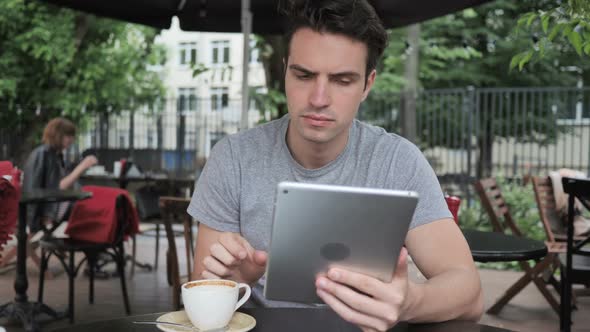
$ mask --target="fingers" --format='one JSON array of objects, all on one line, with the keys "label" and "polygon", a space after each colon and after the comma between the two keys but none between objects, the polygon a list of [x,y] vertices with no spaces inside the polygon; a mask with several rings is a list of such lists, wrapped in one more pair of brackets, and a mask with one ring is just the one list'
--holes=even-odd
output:
[{"label": "fingers", "polygon": [[231,253],[226,247],[219,243],[214,243],[210,248],[210,255],[215,259],[223,264],[228,267],[234,267],[239,265],[240,259]]},{"label": "fingers", "polygon": [[383,287],[383,283],[379,280],[366,275],[350,271],[333,268],[328,271],[327,277],[331,280],[335,282],[349,286],[373,297],[379,297],[380,291]]},{"label": "fingers", "polygon": [[361,313],[374,316],[378,313],[388,312],[389,310],[385,304],[367,295],[359,293],[348,286],[331,281],[326,278],[321,277],[317,279],[316,286],[319,290],[324,291],[333,296],[350,308]]},{"label": "fingers", "polygon": [[92,156],[88,156],[84,159],[87,164],[87,165],[92,166],[96,165],[98,161],[96,157],[91,155]]},{"label": "fingers", "polygon": [[402,246],[398,260],[397,266],[393,276],[395,278],[393,279],[407,278],[408,272],[408,266],[407,262],[408,256],[408,252],[406,248]]},{"label": "fingers", "polygon": [[260,266],[266,266],[268,259],[268,254],[264,251],[256,250],[253,257],[256,264]]},{"label": "fingers", "polygon": [[230,277],[232,273],[232,270],[220,262],[216,259],[210,256],[208,256],[204,258],[203,263],[205,267],[205,271],[207,271],[219,277],[224,278]]},{"label": "fingers", "polygon": [[244,259],[248,257],[249,251],[253,251],[250,246],[248,242],[239,235],[234,233],[225,233],[220,235],[218,243],[222,245],[226,250],[230,254],[237,259]]},{"label": "fingers", "polygon": [[266,253],[262,252],[257,253],[244,238],[237,234],[233,233],[224,233],[219,236],[218,241],[211,245],[209,251],[210,255],[204,258],[202,262],[204,267],[203,277],[227,278],[232,277],[245,260],[251,260],[264,266],[266,265]]},{"label": "fingers", "polygon": [[374,329],[378,331],[385,331],[389,328],[386,323],[375,318],[359,312],[350,308],[333,295],[320,289],[317,290],[317,295],[340,316],[345,320],[353,324],[361,326],[365,328],[370,328],[366,331],[372,331],[369,329]]}]

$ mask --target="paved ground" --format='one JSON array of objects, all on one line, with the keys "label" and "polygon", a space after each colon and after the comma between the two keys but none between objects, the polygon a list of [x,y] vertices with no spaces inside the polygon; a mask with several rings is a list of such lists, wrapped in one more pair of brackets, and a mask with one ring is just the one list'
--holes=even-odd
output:
[{"label": "paved ground", "polygon": [[[529,285],[496,316],[486,315],[482,318],[481,323],[519,331],[559,331],[559,319],[534,286]],[[88,279],[80,275],[76,281],[76,322],[86,322],[124,316],[124,307],[118,278],[96,281],[95,304],[88,304]],[[156,273],[138,270],[133,278],[128,279],[128,285],[132,314],[141,314],[157,312],[164,312],[172,310],[171,290],[166,281],[165,267],[162,263]],[[490,306],[498,296],[522,274],[515,272],[505,272],[481,269],[480,273],[484,291],[486,308]],[[57,309],[65,309],[67,302],[67,280],[62,273],[54,279],[46,281],[45,302]],[[590,331],[590,297],[581,297],[578,304],[579,309],[574,315],[574,331]],[[14,271],[0,275],[0,304],[10,300],[14,297],[13,289]],[[140,260],[153,262],[154,252],[154,238],[139,237],[139,254]],[[29,266],[29,296],[34,299],[37,291],[38,273],[34,266]],[[69,324],[66,320],[56,322],[51,322],[43,325],[46,332]],[[4,326],[10,332],[22,332],[22,329],[0,319],[0,326]],[[53,260],[52,270],[59,271],[57,261]],[[164,262],[165,250],[160,251],[160,263]],[[179,252],[184,252],[179,247]]]}]

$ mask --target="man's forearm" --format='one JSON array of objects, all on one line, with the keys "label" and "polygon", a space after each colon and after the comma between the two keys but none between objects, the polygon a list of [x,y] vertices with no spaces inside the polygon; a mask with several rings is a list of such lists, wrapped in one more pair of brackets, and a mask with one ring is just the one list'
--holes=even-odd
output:
[{"label": "man's forearm", "polygon": [[483,301],[479,276],[476,270],[462,270],[456,269],[444,273],[430,279],[426,282],[422,284],[410,282],[408,293],[408,299],[409,303],[407,308],[406,313],[401,319],[412,322],[434,322],[445,321],[454,319],[471,320],[476,321],[480,319],[483,309]]}]

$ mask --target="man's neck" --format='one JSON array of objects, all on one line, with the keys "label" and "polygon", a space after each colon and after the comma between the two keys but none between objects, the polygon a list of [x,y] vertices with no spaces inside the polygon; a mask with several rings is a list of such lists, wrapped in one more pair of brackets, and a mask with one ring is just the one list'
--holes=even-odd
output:
[{"label": "man's neck", "polygon": [[317,169],[325,166],[336,159],[344,150],[348,142],[349,132],[346,132],[346,136],[341,139],[336,139],[330,142],[324,143],[317,143],[302,139],[301,136],[296,135],[292,132],[295,130],[288,126],[286,137],[286,142],[292,156],[300,165],[307,169]]}]

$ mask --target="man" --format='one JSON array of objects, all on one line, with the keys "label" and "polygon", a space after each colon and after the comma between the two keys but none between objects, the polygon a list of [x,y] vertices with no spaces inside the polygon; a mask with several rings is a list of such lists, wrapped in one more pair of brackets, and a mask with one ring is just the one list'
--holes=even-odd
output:
[{"label": "man", "polygon": [[288,34],[288,50],[285,62],[285,85],[289,114],[283,118],[225,138],[215,146],[196,187],[188,212],[201,222],[198,234],[193,278],[227,278],[253,285],[253,300],[263,306],[294,306],[298,304],[265,300],[262,293],[276,184],[281,181],[295,181],[418,191],[420,198],[406,241],[407,250],[428,281],[422,284],[409,281],[407,273],[407,251],[403,249],[392,281],[388,283],[360,274],[334,268],[316,281],[317,293],[324,302],[343,318],[367,331],[384,331],[400,321],[429,322],[456,319],[479,319],[483,305],[479,278],[464,237],[452,220],[435,174],[419,150],[405,139],[355,120],[359,105],[367,96],[376,78],[376,64],[386,45],[387,35],[372,7],[364,0],[315,0],[295,3],[291,9],[292,27]]}]

